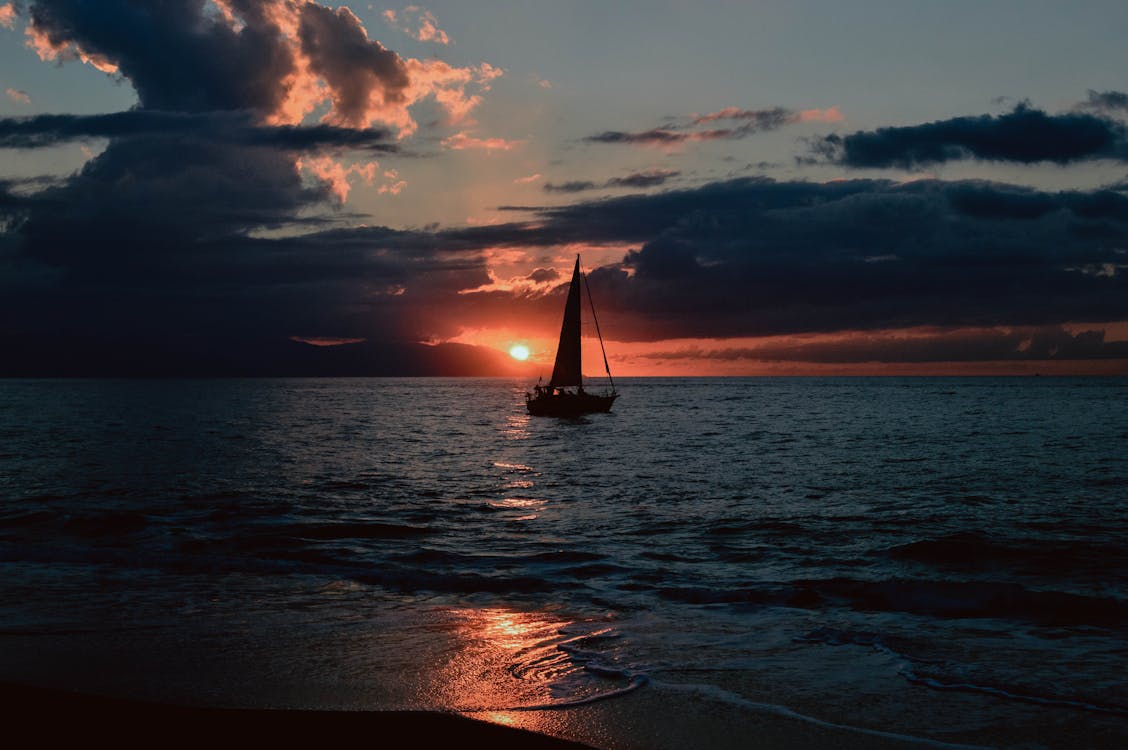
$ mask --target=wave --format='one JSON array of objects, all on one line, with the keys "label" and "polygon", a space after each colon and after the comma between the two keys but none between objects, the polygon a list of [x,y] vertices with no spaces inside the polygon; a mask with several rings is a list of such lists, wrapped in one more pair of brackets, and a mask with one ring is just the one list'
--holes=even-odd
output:
[{"label": "wave", "polygon": [[946,691],[979,693],[1030,704],[1128,716],[1128,706],[1123,706],[1071,699],[1052,695],[1042,695],[1023,692],[1019,689],[977,684],[964,682],[944,682],[935,678],[923,677],[908,669],[903,669],[899,672],[909,681],[935,690]]},{"label": "wave", "polygon": [[31,511],[29,512],[18,512],[0,517],[0,529],[19,528],[47,523],[56,518],[57,514],[47,511]]},{"label": "wave", "polygon": [[735,519],[724,519],[705,530],[706,535],[721,536],[737,535],[758,532],[802,533],[807,531],[802,525],[787,521],[769,520],[742,521]]},{"label": "wave", "polygon": [[819,580],[803,580],[792,583],[733,589],[717,589],[706,587],[660,588],[657,594],[668,600],[694,604],[758,604],[813,609],[841,606],[860,611],[902,612],[948,619],[965,618],[989,618],[1026,621],[1046,625],[1084,625],[1110,628],[1121,627],[1128,619],[1128,602],[1119,598],[1090,596],[1054,591],[1031,590],[1015,583],[908,579],[870,581],[841,578]]},{"label": "wave", "polygon": [[66,517],[62,524],[63,531],[79,536],[98,538],[121,535],[132,535],[145,529],[148,524],[148,520],[145,514],[139,512],[119,511],[108,511],[96,513],[77,514]]},{"label": "wave", "polygon": [[416,538],[436,533],[435,529],[410,525],[373,522],[356,522],[352,523],[330,523],[294,524],[270,529],[270,533],[305,539],[320,540],[361,539],[393,539]]},{"label": "wave", "polygon": [[[644,674],[636,674],[629,677],[629,683],[621,688],[608,690],[577,698],[537,704],[513,706],[500,708],[483,708],[461,709],[461,713],[474,713],[504,711],[542,711],[572,708],[591,704],[626,695],[644,686],[649,683],[649,677]],[[588,667],[587,671],[598,673],[595,669]],[[612,676],[608,674],[602,676]]]},{"label": "wave", "polygon": [[938,537],[925,539],[891,547],[883,552],[892,559],[910,561],[941,568],[994,570],[1000,567],[1007,567],[1017,571],[1042,576],[1052,576],[1065,570],[1073,577],[1086,573],[1097,574],[1104,578],[1128,575],[1128,549],[1121,545],[1095,543],[1091,537],[1083,543],[1045,539],[1002,540],[980,531],[962,531]]},{"label": "wave", "polygon": [[946,742],[924,737],[833,722],[802,713],[782,705],[756,701],[714,685],[686,683],[654,683],[663,689],[674,691],[693,692],[711,699],[757,712],[771,714],[785,717],[821,727],[898,741],[943,750],[990,750],[983,746]]},{"label": "wave", "polygon": [[892,656],[900,662],[898,673],[909,682],[939,691],[966,692],[990,695],[998,698],[1039,705],[1118,715],[1128,715],[1128,706],[1094,700],[1086,700],[1043,692],[1039,693],[1023,687],[1000,684],[985,684],[947,678],[942,675],[920,674],[921,667],[914,663],[912,659],[889,645],[893,639],[871,632],[843,630],[826,626],[793,639],[796,643],[812,643],[833,646],[853,645],[866,647]]},{"label": "wave", "polygon": [[559,550],[523,555],[512,555],[454,552],[426,547],[418,547],[408,552],[395,555],[391,558],[397,563],[427,564],[431,566],[442,565],[453,567],[511,566],[528,565],[581,565],[603,561],[607,558],[602,554],[573,550]]},{"label": "wave", "polygon": [[848,604],[855,609],[873,611],[897,611],[946,618],[991,618],[1023,620],[1048,625],[1091,625],[1109,627],[1119,626],[1128,620],[1128,602],[1114,598],[1088,596],[1055,591],[1030,590],[1016,583],[901,579],[878,581],[862,581],[847,579],[831,579],[822,581],[800,582],[801,586],[828,600],[837,600]]}]

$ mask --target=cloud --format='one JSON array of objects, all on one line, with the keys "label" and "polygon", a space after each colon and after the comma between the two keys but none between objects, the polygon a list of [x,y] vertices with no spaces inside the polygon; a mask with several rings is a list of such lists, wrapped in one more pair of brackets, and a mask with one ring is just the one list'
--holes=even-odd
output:
[{"label": "cloud", "polygon": [[[598,143],[644,145],[652,146],[657,145],[675,145],[691,140],[691,134],[667,129],[658,128],[645,131],[636,132],[616,131],[606,131],[583,138],[586,142]],[[696,138],[700,140],[705,138]]]},{"label": "cloud", "polygon": [[21,104],[30,104],[31,100],[27,92],[10,87],[5,90],[6,95],[14,102]]},{"label": "cloud", "polygon": [[442,146],[452,150],[463,150],[472,149],[492,151],[510,151],[523,145],[526,141],[518,140],[508,140],[501,138],[488,138],[482,139],[469,135],[463,131],[442,140]]},{"label": "cloud", "polygon": [[[373,185],[379,164],[375,162],[347,165],[328,156],[314,156],[299,159],[297,163],[297,169],[307,171],[317,177],[336,197],[341,205],[346,202],[351,191],[350,177],[358,177],[369,185]],[[382,192],[387,192],[387,186],[381,186],[386,189]]]},{"label": "cloud", "polygon": [[597,187],[596,183],[589,181],[569,181],[562,183],[554,183],[548,182],[543,185],[543,190],[547,192],[576,193],[593,189]]},{"label": "cloud", "polygon": [[356,129],[325,125],[270,126],[258,124],[251,115],[243,111],[195,112],[168,112],[137,109],[129,111],[99,115],[41,115],[17,118],[0,118],[0,148],[42,148],[69,141],[99,138],[119,138],[144,136],[199,140],[294,150],[315,149],[349,149],[391,153],[399,150],[388,130],[369,128]]},{"label": "cloud", "polygon": [[841,122],[845,119],[838,106],[834,106],[824,109],[813,109],[801,110],[797,116],[799,122],[819,122],[830,123]]},{"label": "cloud", "polygon": [[513,180],[514,184],[529,184],[538,181],[544,177],[539,173],[535,173],[525,177],[516,178]]},{"label": "cloud", "polygon": [[620,177],[613,177],[604,184],[608,187],[648,188],[664,184],[671,179],[679,175],[680,171],[663,169],[650,169]]},{"label": "cloud", "polygon": [[[288,219],[313,196],[276,157],[264,159],[251,186],[221,145],[214,151],[139,153],[125,164],[152,163],[152,172],[200,180],[192,196],[215,196],[196,206],[170,183],[164,196],[142,174],[139,186],[100,155],[66,185],[22,197],[0,190],[0,210],[25,216],[16,236],[46,275],[0,274],[0,316],[14,324],[0,339],[24,361],[58,362],[35,341],[67,341],[101,362],[139,366],[149,360],[183,364],[185,351],[225,373],[223,361],[282,372],[324,372],[273,341],[368,338],[364,344],[321,348],[350,351],[340,372],[388,372],[377,352],[398,352],[412,341],[449,339],[466,328],[490,328],[517,319],[534,328],[556,326],[562,301],[558,269],[543,264],[520,283],[498,285],[487,267],[488,254],[507,249],[546,258],[566,247],[629,247],[621,259],[588,273],[605,335],[618,341],[771,336],[873,330],[850,349],[759,350],[757,356],[824,361],[862,357],[884,361],[940,361],[940,357],[977,357],[1123,358],[1123,345],[1090,335],[1052,338],[1054,328],[1099,332],[1099,321],[1128,320],[1128,196],[1111,190],[1049,192],[990,182],[851,180],[822,183],[748,178],[653,194],[641,194],[540,208],[532,221],[442,230],[318,229],[291,236],[253,237],[246,228]],[[929,344],[897,343],[883,330],[923,328],[1012,329],[1018,333],[965,338],[965,355],[955,334],[936,335]],[[174,202],[183,213],[150,229],[136,217],[165,216]],[[402,350],[407,371],[423,360],[411,348]],[[236,195],[257,195],[257,205]]]},{"label": "cloud", "polygon": [[10,2],[0,6],[0,27],[9,29],[13,29],[15,25],[16,13],[13,3]]},{"label": "cloud", "polygon": [[[0,147],[34,148],[95,138],[107,140],[107,146],[69,177],[39,182],[0,180],[0,368],[5,374],[443,372],[498,370],[492,355],[472,348],[424,347],[417,343],[443,328],[438,302],[490,279],[476,250],[444,247],[435,233],[332,229],[345,215],[339,207],[352,185],[371,182],[376,191],[395,196],[407,181],[355,153],[396,154],[396,139],[416,127],[408,108],[430,95],[447,113],[464,112],[502,71],[484,64],[473,68],[406,59],[374,42],[347,9],[332,10],[306,0],[216,0],[214,6],[199,2],[140,3],[123,0],[32,0],[27,6],[32,42],[54,60],[85,60],[109,68],[138,94],[135,110],[105,115],[52,115],[0,119]],[[315,347],[292,340],[366,340],[346,346]],[[306,124],[311,105],[324,108],[325,122]]]},{"label": "cloud", "polygon": [[447,33],[439,28],[437,20],[434,14],[417,6],[411,5],[398,12],[394,10],[385,10],[382,15],[390,26],[405,33],[418,41],[429,42],[444,45],[449,45],[451,41]]},{"label": "cloud", "polygon": [[973,159],[1031,164],[1042,162],[1065,164],[1102,159],[1128,161],[1128,131],[1123,124],[1100,116],[1076,112],[1053,115],[1021,103],[1007,114],[960,117],[912,126],[879,128],[872,131],[859,131],[845,136],[830,135],[816,141],[813,148],[816,153],[840,165],[857,168],[893,167],[911,169],[962,159]]},{"label": "cloud", "polygon": [[[377,191],[380,194],[399,195],[408,184],[406,180],[399,179],[399,173],[395,170],[384,170],[383,176],[390,182],[380,185]],[[371,177],[368,184],[372,183]]]},{"label": "cloud", "polygon": [[[803,122],[837,122],[842,120],[842,115],[836,106],[825,110],[814,109],[798,112],[780,107],[757,110],[728,107],[705,115],[694,115],[688,123],[635,132],[623,131],[607,131],[586,137],[584,141],[594,143],[639,145],[656,147],[673,146],[696,141],[737,140],[758,133],[776,130],[785,126]],[[692,130],[695,126],[711,124],[720,121],[731,121],[743,123],[733,127]]]},{"label": "cloud", "polygon": [[[653,341],[671,338],[712,338],[918,327],[1046,326],[1071,322],[1128,320],[1128,196],[1110,189],[1053,192],[991,182],[847,180],[822,183],[745,178],[684,190],[624,196],[538,209],[533,223],[486,227],[446,237],[485,246],[634,245],[620,263],[594,269],[589,275],[605,331],[620,340]],[[480,298],[481,311],[459,310],[469,321],[489,308]],[[513,314],[521,300],[496,300]]]},{"label": "cloud", "polygon": [[778,128],[792,121],[797,116],[792,111],[779,107],[762,110],[754,110],[740,109],[736,107],[728,107],[718,111],[704,115],[695,115],[692,121],[694,125],[714,122],[718,120],[738,120],[754,123],[761,129],[769,130]]},{"label": "cloud", "polygon": [[1080,104],[1078,108],[1095,110],[1113,114],[1117,111],[1128,111],[1128,93],[1113,91],[1098,92],[1089,89],[1087,101]]},{"label": "cloud", "polygon": [[219,13],[208,13],[203,2],[136,3],[129,0],[101,0],[96,7],[82,0],[32,0],[29,6],[29,44],[45,59],[78,59],[129,80],[145,109],[168,111],[249,110],[266,123],[296,125],[320,107],[328,106],[324,123],[353,128],[390,127],[406,138],[418,128],[410,108],[431,98],[457,120],[480,103],[480,94],[501,71],[487,64],[460,68],[441,61],[404,58],[369,37],[361,21],[346,7],[332,9],[312,0],[214,0]]},{"label": "cloud", "polygon": [[553,268],[537,268],[527,276],[528,279],[536,283],[546,283],[556,281],[562,278],[560,272]]},{"label": "cloud", "polygon": [[643,189],[661,185],[681,173],[677,170],[652,169],[626,175],[622,177],[613,177],[601,183],[584,180],[572,181],[561,183],[545,183],[543,189],[547,192],[572,193],[581,192],[599,188],[624,188]]},{"label": "cloud", "polygon": [[690,142],[729,140],[739,140],[756,133],[774,129],[779,126],[771,125],[765,126],[762,122],[754,121],[737,127],[689,131],[660,128],[637,132],[608,131],[585,137],[584,141],[594,143],[639,145],[657,147],[678,145]]}]

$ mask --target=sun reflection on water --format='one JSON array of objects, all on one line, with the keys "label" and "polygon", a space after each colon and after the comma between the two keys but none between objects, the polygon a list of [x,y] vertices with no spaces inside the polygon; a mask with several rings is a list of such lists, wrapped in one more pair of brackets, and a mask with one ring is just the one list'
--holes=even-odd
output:
[{"label": "sun reflection on water", "polygon": [[505,427],[502,432],[504,436],[507,440],[523,440],[530,438],[530,433],[527,428],[531,418],[529,414],[513,414],[507,417]]}]

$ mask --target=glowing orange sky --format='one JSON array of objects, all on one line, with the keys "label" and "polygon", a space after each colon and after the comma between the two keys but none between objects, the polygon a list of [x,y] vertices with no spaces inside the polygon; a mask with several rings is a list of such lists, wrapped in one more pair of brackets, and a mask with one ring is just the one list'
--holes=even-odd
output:
[{"label": "glowing orange sky", "polygon": [[[836,333],[730,339],[675,339],[651,342],[621,342],[609,338],[604,342],[613,377],[663,377],[893,375],[1128,375],[1128,364],[1122,360],[1048,360],[1044,359],[931,362],[890,362],[884,361],[828,362],[758,359],[753,356],[724,358],[709,357],[711,352],[796,346],[855,341],[878,335],[893,339],[921,339],[937,334],[929,328],[878,331],[849,331]],[[510,359],[511,371],[507,374],[548,378],[552,370],[559,331],[514,326],[467,330],[449,341],[485,347],[506,353],[515,345],[527,346],[531,353],[527,362]],[[585,377],[596,379],[604,377],[599,341],[586,331],[582,342]],[[1128,341],[1128,321],[1096,325],[1073,324],[1065,327],[1072,332],[1103,327],[1107,341]],[[989,329],[958,329],[944,332],[951,336],[983,332]],[[662,357],[663,352],[680,355]]]}]

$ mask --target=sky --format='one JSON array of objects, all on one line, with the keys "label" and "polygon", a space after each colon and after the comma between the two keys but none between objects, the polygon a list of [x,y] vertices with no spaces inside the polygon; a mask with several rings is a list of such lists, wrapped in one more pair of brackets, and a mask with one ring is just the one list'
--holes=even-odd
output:
[{"label": "sky", "polygon": [[[1128,374],[1128,46],[1128,5],[1120,1],[836,2],[436,1],[421,5],[292,0],[0,0],[0,375],[548,375],[572,265],[579,255],[590,284],[612,371],[617,375]],[[594,329],[585,328],[585,373],[602,371]],[[524,363],[507,354],[517,344],[532,352]]]}]

